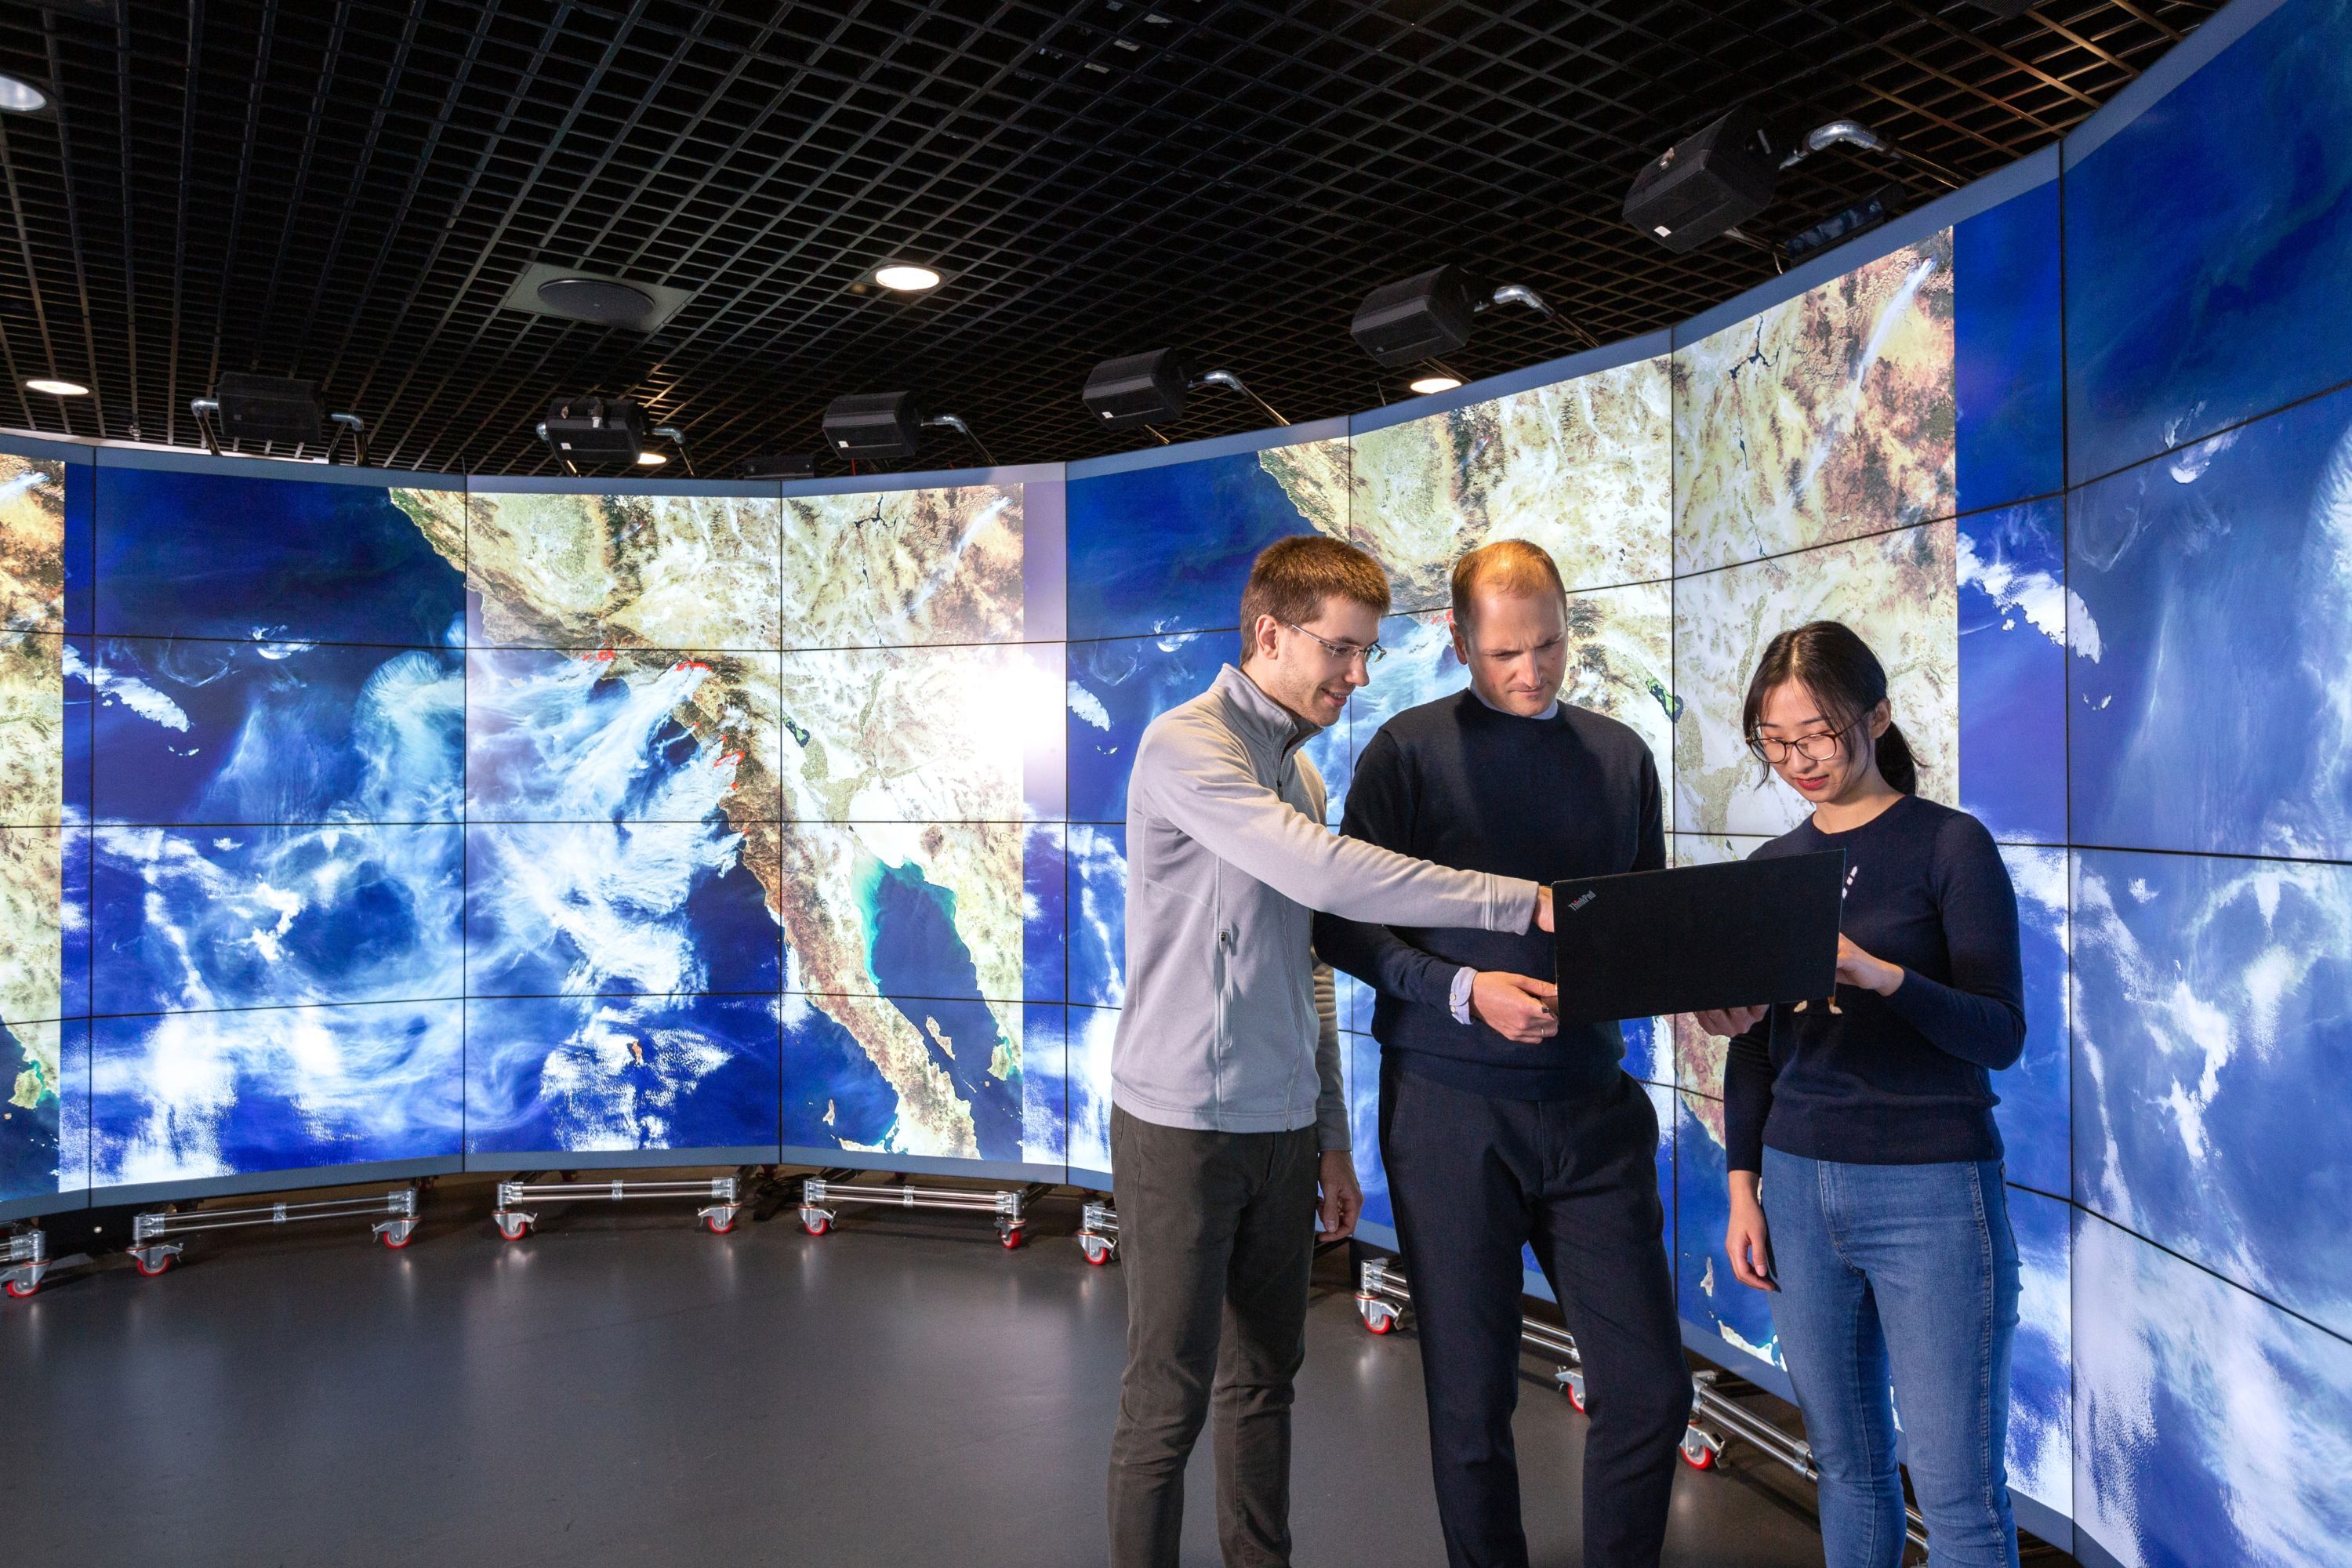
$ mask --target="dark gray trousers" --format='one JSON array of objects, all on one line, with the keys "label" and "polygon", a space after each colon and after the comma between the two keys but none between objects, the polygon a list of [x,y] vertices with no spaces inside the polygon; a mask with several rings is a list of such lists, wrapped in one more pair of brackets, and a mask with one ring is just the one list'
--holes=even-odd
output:
[{"label": "dark gray trousers", "polygon": [[1112,1568],[1175,1568],[1179,1554],[1185,1465],[1204,1422],[1213,1411],[1219,1541],[1226,1568],[1268,1568],[1289,1563],[1288,1501],[1292,1383],[1302,1361],[1318,1198],[1318,1142],[1313,1127],[1287,1132],[1223,1133],[1170,1128],[1145,1122],[1114,1107],[1110,1127],[1120,1255],[1129,1297],[1128,1357],[1110,1456],[1108,1498]]},{"label": "dark gray trousers", "polygon": [[1581,1502],[1584,1568],[1658,1568],[1680,1444],[1693,1399],[1663,1236],[1664,1214],[1654,1164],[1660,1123],[1643,1087],[1621,1073],[1604,1092],[1549,1103],[1470,1094],[1401,1070],[1392,1054],[1382,1062],[1381,1142],[1420,1336],[1440,1523],[1451,1568],[1528,1568],[1512,1418],[1521,1377],[1522,1243],[1532,1245],[1581,1354],[1591,1415],[1585,1436]]}]

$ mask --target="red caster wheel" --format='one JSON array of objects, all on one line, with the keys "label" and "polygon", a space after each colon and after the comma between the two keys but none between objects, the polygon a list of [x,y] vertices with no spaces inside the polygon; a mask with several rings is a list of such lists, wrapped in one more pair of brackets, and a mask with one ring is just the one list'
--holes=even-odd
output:
[{"label": "red caster wheel", "polygon": [[1007,1251],[1019,1249],[1023,1244],[1024,1231],[1019,1229],[1012,1229],[1002,1234],[1001,1244]]},{"label": "red caster wheel", "polygon": [[142,1277],[152,1278],[160,1276],[169,1271],[173,1265],[173,1257],[165,1253],[152,1266],[145,1258],[135,1253],[131,1256],[134,1267]]},{"label": "red caster wheel", "polygon": [[705,1227],[713,1235],[726,1235],[730,1233],[735,1226],[735,1220],[730,1219],[722,1222],[716,1215],[705,1217]]},{"label": "red caster wheel", "polygon": [[1107,1265],[1111,1256],[1110,1248],[1099,1241],[1089,1238],[1083,1244],[1084,1256],[1089,1266],[1099,1268]]},{"label": "red caster wheel", "polygon": [[1581,1415],[1589,1415],[1586,1398],[1580,1390],[1571,1385],[1568,1392],[1569,1400],[1573,1409]]},{"label": "red caster wheel", "polygon": [[5,1282],[5,1292],[9,1298],[20,1300],[28,1299],[36,1295],[40,1288],[37,1281],[26,1281],[12,1279]]},{"label": "red caster wheel", "polygon": [[1694,1470],[1706,1471],[1716,1468],[1717,1456],[1714,1447],[1695,1435],[1685,1439],[1677,1449],[1682,1461]]},{"label": "red caster wheel", "polygon": [[385,1248],[394,1250],[404,1249],[409,1246],[414,1237],[414,1231],[395,1236],[394,1230],[387,1229],[379,1233],[379,1239]]},{"label": "red caster wheel", "polygon": [[1365,1322],[1368,1331],[1375,1334],[1385,1335],[1391,1333],[1395,1331],[1397,1320],[1392,1314],[1381,1313],[1366,1318]]},{"label": "red caster wheel", "polygon": [[828,1233],[831,1227],[831,1220],[824,1218],[803,1219],[803,1227],[807,1234],[813,1237],[821,1237]]},{"label": "red caster wheel", "polygon": [[531,1228],[529,1221],[517,1217],[499,1216],[496,1222],[501,1237],[509,1242],[518,1241],[529,1236]]}]

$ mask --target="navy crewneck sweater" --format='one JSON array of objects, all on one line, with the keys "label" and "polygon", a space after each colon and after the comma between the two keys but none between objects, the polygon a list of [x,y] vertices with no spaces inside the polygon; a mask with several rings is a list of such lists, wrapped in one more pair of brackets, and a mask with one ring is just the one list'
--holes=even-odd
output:
[{"label": "navy crewneck sweater", "polygon": [[1865,952],[1906,970],[1904,981],[1890,996],[1843,984],[1837,988],[1838,1014],[1814,1000],[1801,1013],[1784,1004],[1730,1043],[1724,1083],[1727,1168],[1759,1173],[1764,1146],[1821,1161],[1871,1164],[1990,1161],[2001,1157],[1989,1074],[2016,1063],[2025,1034],[2018,919],[2013,888],[1990,833],[1971,816],[1906,795],[1861,827],[1826,834],[1809,821],[1755,850],[1754,859],[1841,848],[1849,872],[1840,930]]},{"label": "navy crewneck sweater", "polygon": [[[1659,868],[1664,865],[1660,784],[1648,747],[1631,728],[1598,713],[1560,702],[1548,718],[1525,718],[1491,708],[1466,690],[1396,714],[1365,745],[1349,786],[1341,831],[1388,848],[1447,866],[1551,881]],[[1591,1092],[1613,1079],[1624,1048],[1616,1025],[1573,1026],[1536,1045],[1513,1043],[1481,1022],[1457,1023],[1451,1011],[1452,983],[1463,965],[1549,979],[1557,972],[1550,933],[1373,926],[1318,914],[1314,927],[1318,956],[1377,988],[1372,1033],[1402,1069],[1471,1092],[1519,1100],[1559,1100]]]}]

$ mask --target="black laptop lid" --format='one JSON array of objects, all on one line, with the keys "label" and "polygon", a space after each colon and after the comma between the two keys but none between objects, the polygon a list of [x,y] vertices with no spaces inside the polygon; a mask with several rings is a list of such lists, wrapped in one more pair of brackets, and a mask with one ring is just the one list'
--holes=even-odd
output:
[{"label": "black laptop lid", "polygon": [[1559,1019],[1563,1026],[1832,996],[1845,861],[1842,849],[1801,855],[1565,880],[1553,885]]}]

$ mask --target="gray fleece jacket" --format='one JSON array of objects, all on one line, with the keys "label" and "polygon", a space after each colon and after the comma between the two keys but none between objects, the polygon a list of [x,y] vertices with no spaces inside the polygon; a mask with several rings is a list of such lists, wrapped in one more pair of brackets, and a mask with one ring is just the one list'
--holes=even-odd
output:
[{"label": "gray fleece jacket", "polygon": [[1148,728],[1137,750],[1129,788],[1125,1002],[1112,1049],[1113,1102],[1138,1119],[1164,1126],[1223,1131],[1276,1131],[1316,1126],[1321,1150],[1348,1150],[1349,1140],[1330,971],[1311,953],[1311,916],[1317,910],[1376,924],[1525,931],[1533,921],[1538,889],[1534,881],[1443,868],[1334,834],[1324,826],[1326,787],[1298,748],[1317,732],[1229,664],[1206,692],[1161,716]]}]

